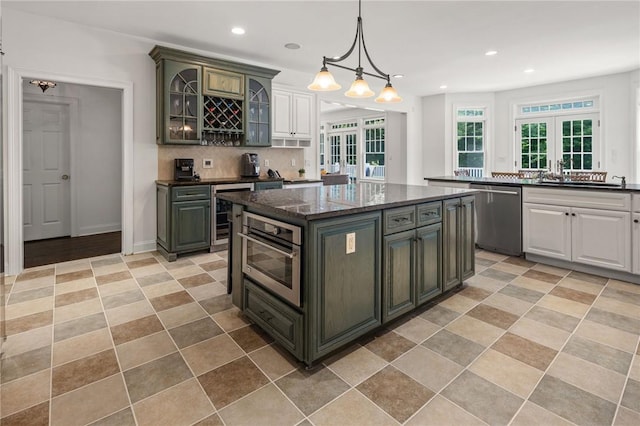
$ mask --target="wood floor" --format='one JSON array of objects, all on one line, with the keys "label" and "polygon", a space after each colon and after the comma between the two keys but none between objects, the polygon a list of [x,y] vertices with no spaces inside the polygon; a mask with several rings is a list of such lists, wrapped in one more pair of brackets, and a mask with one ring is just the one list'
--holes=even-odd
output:
[{"label": "wood floor", "polygon": [[92,257],[121,252],[121,232],[115,232],[77,237],[66,237],[24,242],[24,267],[26,268]]}]

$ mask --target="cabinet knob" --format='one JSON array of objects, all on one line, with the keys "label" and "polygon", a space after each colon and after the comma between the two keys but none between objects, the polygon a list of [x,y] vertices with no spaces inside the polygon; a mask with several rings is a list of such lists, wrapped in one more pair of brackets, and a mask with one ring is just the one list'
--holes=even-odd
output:
[{"label": "cabinet knob", "polygon": [[570,214],[575,217],[577,215],[574,213]]},{"label": "cabinet knob", "polygon": [[565,212],[565,215],[567,216],[570,214],[567,212]]},{"label": "cabinet knob", "polygon": [[639,223],[640,221],[639,219],[634,219],[634,223]]}]

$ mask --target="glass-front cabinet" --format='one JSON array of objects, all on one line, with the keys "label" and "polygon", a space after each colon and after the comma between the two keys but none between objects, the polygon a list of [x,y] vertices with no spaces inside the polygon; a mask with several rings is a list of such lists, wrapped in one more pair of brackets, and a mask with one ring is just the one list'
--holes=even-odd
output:
[{"label": "glass-front cabinet", "polygon": [[164,143],[181,144],[199,144],[201,139],[202,107],[202,98],[200,94],[201,80],[201,67],[189,64],[166,60],[164,64],[165,88],[166,98],[165,96],[164,119],[160,122],[164,124]]},{"label": "glass-front cabinet", "polygon": [[245,143],[246,146],[271,146],[271,81],[263,78],[247,76],[247,96],[248,102],[247,129]]}]

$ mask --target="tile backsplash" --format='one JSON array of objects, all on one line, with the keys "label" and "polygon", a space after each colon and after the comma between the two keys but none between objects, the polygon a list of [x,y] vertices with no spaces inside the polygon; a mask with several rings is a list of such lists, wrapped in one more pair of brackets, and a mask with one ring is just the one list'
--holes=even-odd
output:
[{"label": "tile backsplash", "polygon": [[[260,160],[260,176],[266,176],[269,168],[279,171],[282,177],[291,179],[298,177],[298,170],[304,166],[304,150],[293,148],[271,148],[237,147],[195,146],[178,146],[158,145],[158,180],[172,180],[174,176],[174,158],[194,158],[195,172],[200,175],[201,179],[239,177],[241,172],[240,158],[243,153],[257,153]],[[212,159],[212,168],[203,168],[203,159]],[[264,161],[269,160],[269,166],[265,168]],[[296,165],[291,165],[293,160]]]}]

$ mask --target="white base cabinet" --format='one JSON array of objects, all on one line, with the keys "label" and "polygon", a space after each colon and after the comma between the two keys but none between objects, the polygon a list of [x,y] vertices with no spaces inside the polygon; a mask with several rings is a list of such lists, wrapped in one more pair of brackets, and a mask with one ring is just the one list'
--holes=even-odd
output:
[{"label": "white base cabinet", "polygon": [[631,224],[632,228],[632,236],[633,246],[632,250],[633,264],[633,273],[640,274],[640,194],[634,194],[632,203],[633,207],[632,222]]},{"label": "white base cabinet", "polygon": [[[597,192],[544,189],[525,189],[523,200],[523,243],[525,252],[571,262],[575,262],[619,271],[632,272],[632,252],[630,194],[616,194],[615,198],[609,194]],[[582,207],[598,205],[598,209]],[[636,237],[634,244],[639,244]],[[638,250],[634,249],[636,256]],[[533,200],[537,202],[526,202]]]}]

